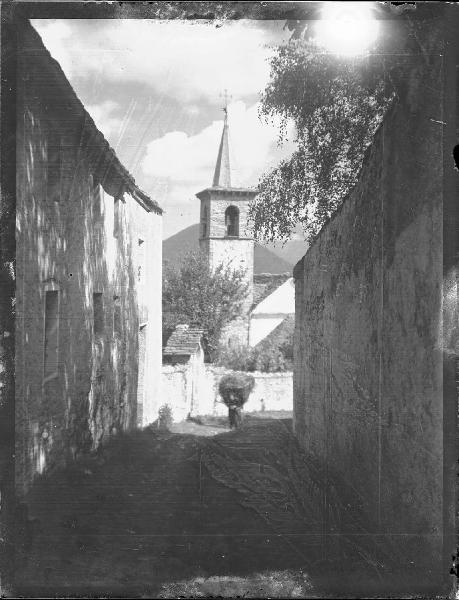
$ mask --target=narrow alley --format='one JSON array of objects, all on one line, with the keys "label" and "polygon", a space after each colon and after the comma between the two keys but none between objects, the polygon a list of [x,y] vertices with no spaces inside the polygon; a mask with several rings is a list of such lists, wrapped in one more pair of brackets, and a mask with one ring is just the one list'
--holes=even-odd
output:
[{"label": "narrow alley", "polygon": [[[339,563],[334,576],[322,568],[321,475],[306,460],[291,432],[291,419],[267,416],[247,417],[241,430],[229,431],[224,418],[214,418],[201,425],[188,422],[174,425],[172,433],[151,428],[116,437],[94,456],[78,461],[74,466],[52,473],[38,481],[26,502],[34,510],[21,520],[25,526],[18,536],[17,592],[26,595],[32,590],[45,594],[102,594],[109,588],[112,594],[173,598],[181,596],[316,597],[337,588],[346,593]],[[388,565],[376,565],[357,548],[357,552],[348,552],[347,573],[352,567],[360,570],[367,589],[378,580],[378,569],[385,569]]]},{"label": "narrow alley", "polygon": [[458,119],[459,9],[454,3],[246,2],[53,3],[1,2],[2,90],[0,289],[0,597],[169,598],[459,598],[459,564],[457,540],[457,466],[459,366],[459,166]]},{"label": "narrow alley", "polygon": [[[21,583],[17,590],[26,594],[28,589],[64,593],[68,590],[80,593],[110,590],[135,592],[139,595],[173,597],[178,594],[221,593],[244,593],[251,589],[254,595],[303,597],[312,588],[304,570],[306,559],[297,538],[301,527],[289,472],[295,466],[288,463],[293,441],[290,420],[249,418],[241,431],[229,432],[222,418],[209,426],[186,423],[181,427],[194,433],[163,432],[150,428],[115,439],[97,455],[44,478],[34,488],[28,502],[35,510],[28,517],[28,531],[23,532]],[[188,582],[181,590],[179,581]]]}]

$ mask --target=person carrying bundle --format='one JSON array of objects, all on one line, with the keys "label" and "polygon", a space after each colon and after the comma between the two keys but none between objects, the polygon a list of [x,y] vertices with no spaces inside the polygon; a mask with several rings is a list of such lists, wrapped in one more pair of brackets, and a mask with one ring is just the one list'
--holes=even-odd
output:
[{"label": "person carrying bundle", "polygon": [[240,427],[242,423],[242,407],[247,400],[254,386],[254,378],[250,375],[243,373],[232,373],[222,377],[219,384],[219,391],[222,398],[228,409],[228,413],[229,425],[231,429]]}]

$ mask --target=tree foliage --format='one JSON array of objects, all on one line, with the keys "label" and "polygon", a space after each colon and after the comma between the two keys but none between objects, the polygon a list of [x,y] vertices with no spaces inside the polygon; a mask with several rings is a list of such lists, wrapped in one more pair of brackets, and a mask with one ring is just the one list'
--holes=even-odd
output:
[{"label": "tree foliage", "polygon": [[218,351],[218,355],[216,359],[217,364],[224,367],[236,371],[284,372],[293,370],[293,345],[291,339],[279,345],[277,344],[261,344],[253,348],[246,346],[235,346],[233,347],[221,346]]},{"label": "tree foliage", "polygon": [[208,266],[207,256],[204,252],[198,251],[184,255],[177,267],[166,266],[163,279],[163,344],[178,323],[189,323],[203,328],[207,331],[210,354],[217,348],[222,329],[232,320],[239,316],[248,294],[248,287],[244,269],[234,269],[230,263],[220,265],[215,269],[211,271]]},{"label": "tree foliage", "polygon": [[286,44],[279,46],[271,60],[271,78],[262,96],[261,116],[267,122],[280,118],[280,144],[288,138],[293,124],[296,149],[290,158],[283,161],[275,168],[262,176],[259,182],[259,194],[251,206],[250,215],[255,230],[259,237],[272,241],[276,239],[286,240],[295,226],[301,222],[307,238],[311,240],[342,202],[345,196],[356,183],[365,152],[389,105],[392,93],[385,76],[383,59],[378,55],[360,58],[341,57],[319,51],[311,40],[292,39]]}]

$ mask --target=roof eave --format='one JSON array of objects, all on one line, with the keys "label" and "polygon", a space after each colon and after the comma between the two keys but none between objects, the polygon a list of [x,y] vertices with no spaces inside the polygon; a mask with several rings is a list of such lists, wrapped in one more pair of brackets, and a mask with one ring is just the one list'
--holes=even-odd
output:
[{"label": "roof eave", "polygon": [[[43,56],[49,64],[51,74],[55,81],[57,87],[73,106],[72,111],[84,119],[83,138],[88,148],[97,149],[96,154],[106,170],[106,177],[111,170],[116,175],[120,185],[115,184],[121,194],[125,190],[147,211],[162,214],[162,208],[136,185],[134,178],[122,164],[104,136],[101,132],[77,95],[58,62],[51,55],[43,43],[41,37],[30,23],[26,21],[29,30],[35,38]],[[111,196],[114,190],[106,189]],[[103,155],[103,161],[99,158]],[[104,187],[104,181],[100,182]]]},{"label": "roof eave", "polygon": [[233,194],[235,195],[240,194],[255,196],[258,194],[258,191],[250,188],[237,188],[233,187],[229,188],[213,186],[211,186],[195,194],[200,200],[204,199],[212,193],[216,193]]}]

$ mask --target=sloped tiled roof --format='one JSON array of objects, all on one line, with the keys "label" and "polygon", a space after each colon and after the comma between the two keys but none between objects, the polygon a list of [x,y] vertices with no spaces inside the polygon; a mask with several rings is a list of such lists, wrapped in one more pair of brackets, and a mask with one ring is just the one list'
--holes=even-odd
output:
[{"label": "sloped tiled roof", "polygon": [[170,337],[163,351],[163,355],[193,355],[198,349],[205,332],[205,330],[201,328],[192,327],[185,325],[178,325]]},{"label": "sloped tiled roof", "polygon": [[286,314],[295,314],[295,294],[294,281],[292,277],[291,277],[283,282],[280,286],[276,288],[266,297],[254,307],[251,314],[254,316],[259,315]]},{"label": "sloped tiled roof", "polygon": [[291,273],[287,272],[286,273],[276,274],[263,273],[261,274],[254,274],[253,280],[254,284],[254,298],[252,308],[252,310],[267,297],[284,283],[291,277]]},{"label": "sloped tiled roof", "polygon": [[266,346],[267,348],[271,346],[279,347],[279,346],[293,338],[294,331],[295,325],[295,315],[289,315],[274,329],[262,340],[259,342],[258,346]]}]

